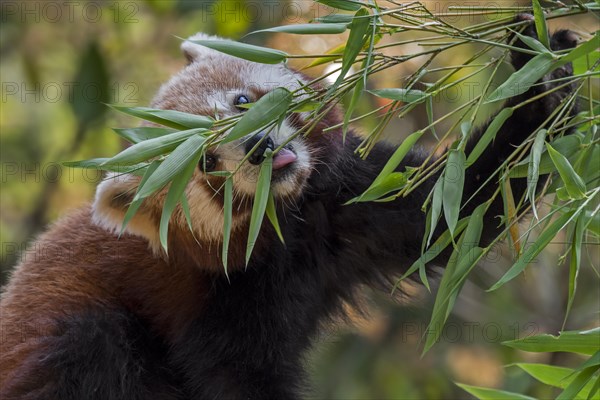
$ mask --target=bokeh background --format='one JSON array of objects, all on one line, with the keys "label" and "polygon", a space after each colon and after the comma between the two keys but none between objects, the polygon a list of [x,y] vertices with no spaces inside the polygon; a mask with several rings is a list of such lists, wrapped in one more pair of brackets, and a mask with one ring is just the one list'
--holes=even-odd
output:
[{"label": "bokeh background", "polygon": [[[0,106],[1,183],[0,204],[0,283],[5,283],[21,254],[44,227],[68,211],[90,201],[101,176],[94,171],[70,170],[60,165],[61,161],[110,156],[124,146],[110,127],[132,127],[139,122],[111,111],[104,103],[147,106],[159,85],[186,63],[179,50],[181,39],[201,30],[238,40],[250,31],[285,24],[302,23],[335,11],[307,0],[276,0],[156,1],[1,1],[0,48],[1,101]],[[551,389],[539,385],[516,368],[502,367],[516,361],[544,362],[559,365],[573,365],[580,361],[563,355],[523,353],[501,346],[500,342],[542,332],[556,333],[562,328],[567,297],[568,268],[562,253],[564,237],[559,235],[522,278],[491,294],[484,291],[511,265],[510,249],[499,245],[494,259],[488,259],[467,283],[437,346],[421,359],[420,339],[426,328],[433,298],[424,288],[407,287],[404,299],[394,299],[387,293],[364,292],[366,316],[350,311],[351,319],[325,329],[314,351],[307,357],[316,399],[430,399],[469,398],[453,382],[500,388],[546,398],[554,396]],[[600,305],[598,282],[598,243],[588,243],[578,294],[565,329],[581,329],[598,325]],[[256,34],[243,41],[278,48],[293,54],[321,54],[345,41],[345,35],[311,36]],[[485,72],[437,98],[434,104],[435,115],[442,115],[479,92]],[[419,108],[401,120],[390,123],[385,139],[397,143],[417,128],[428,124],[425,110]],[[403,78],[416,70],[424,60],[418,57],[374,77],[371,87],[401,87]],[[552,20],[550,26],[573,29],[586,37],[598,26],[597,16],[585,15]],[[424,2],[432,11],[445,12],[449,6],[465,3],[474,7],[528,6],[529,2],[439,2]],[[432,67],[460,64],[478,49],[470,44],[439,56]],[[462,16],[452,18],[454,24],[470,25],[489,17],[470,15],[466,10]],[[357,110],[362,113],[380,105],[374,97],[363,96]],[[355,128],[367,134],[377,123],[377,114]],[[416,40],[394,52],[415,53],[421,48]],[[304,68],[310,60],[297,58],[289,63],[294,68]],[[316,77],[325,70],[326,65],[304,71]],[[598,87],[591,88],[598,98]],[[405,40],[413,33],[403,33]]]}]

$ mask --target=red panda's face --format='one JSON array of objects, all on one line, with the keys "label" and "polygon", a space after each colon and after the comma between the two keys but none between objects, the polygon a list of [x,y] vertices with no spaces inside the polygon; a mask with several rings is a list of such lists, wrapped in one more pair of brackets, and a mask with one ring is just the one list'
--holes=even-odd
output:
[{"label": "red panda's face", "polygon": [[[221,242],[223,233],[223,205],[222,190],[223,178],[208,173],[212,171],[236,171],[233,180],[234,197],[233,228],[244,226],[249,220],[258,175],[266,148],[276,149],[282,144],[287,143],[273,158],[272,192],[282,201],[294,201],[303,191],[315,163],[316,151],[324,146],[309,141],[301,135],[294,136],[306,122],[304,113],[295,113],[276,127],[210,149],[197,167],[186,189],[186,195],[190,207],[194,236],[209,242]],[[298,95],[297,90],[306,83],[305,77],[289,69],[282,64],[268,65],[249,62],[220,53],[186,41],[182,47],[189,64],[161,87],[152,104],[154,108],[175,110],[222,119],[246,112],[242,104],[255,102],[277,87],[284,87]],[[108,229],[119,231],[127,206],[139,183],[139,177],[126,175],[110,176],[98,188],[94,209],[94,221]],[[164,189],[146,200],[127,228],[127,232],[148,238],[151,248],[159,249],[158,224],[165,194]],[[169,230],[176,229],[187,232],[187,225],[182,209],[175,209]],[[248,157],[250,150],[256,147],[257,151]],[[202,35],[196,35],[192,39],[207,38]],[[256,143],[263,137],[261,144]]]},{"label": "red panda's face", "polygon": [[[283,64],[271,65],[254,63],[229,56],[190,42],[184,42],[182,47],[189,62],[188,66],[161,87],[153,103],[154,108],[170,109],[222,119],[244,113],[243,105],[255,102],[279,86],[296,92],[304,83],[304,77],[286,68]],[[213,171],[237,171],[233,178],[235,195],[252,198],[255,192],[256,182],[265,150],[269,148],[273,150],[287,143],[274,157],[272,187],[274,194],[282,198],[295,198],[301,193],[310,172],[311,164],[311,150],[305,139],[299,136],[291,139],[303,125],[303,115],[295,114],[276,127],[270,128],[229,143],[218,145],[209,150],[205,159],[201,161],[194,179],[195,183],[204,187],[209,191],[216,191],[219,187],[213,187],[219,180],[206,173]],[[206,38],[202,35],[196,35],[193,39]]]}]

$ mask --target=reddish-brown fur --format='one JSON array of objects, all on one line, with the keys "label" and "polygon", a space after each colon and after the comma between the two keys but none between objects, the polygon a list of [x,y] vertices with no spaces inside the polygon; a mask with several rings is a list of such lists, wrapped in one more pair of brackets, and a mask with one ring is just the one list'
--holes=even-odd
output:
[{"label": "reddish-brown fur", "polygon": [[[208,289],[205,275],[193,262],[207,262],[220,263],[218,257],[199,259],[189,254],[208,256],[217,252],[200,252],[190,247],[200,245],[184,242],[172,246],[170,257],[179,262],[170,262],[152,255],[146,240],[129,235],[120,239],[115,235],[92,224],[90,207],[87,207],[69,215],[58,222],[38,240],[15,271],[11,284],[3,295],[2,304],[0,354],[0,381],[7,382],[19,371],[16,367],[34,351],[39,351],[39,341],[42,337],[53,334],[56,327],[54,319],[62,316],[56,314],[73,314],[97,306],[106,310],[122,307],[132,310],[150,321],[151,329],[157,334],[171,340],[176,340],[177,333],[182,332],[185,324],[202,311],[203,297]],[[178,234],[172,240],[178,241]]]}]

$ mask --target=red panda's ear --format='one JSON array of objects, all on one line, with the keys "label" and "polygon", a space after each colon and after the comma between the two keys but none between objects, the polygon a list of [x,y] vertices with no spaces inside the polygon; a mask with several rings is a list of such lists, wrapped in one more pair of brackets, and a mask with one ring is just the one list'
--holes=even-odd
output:
[{"label": "red panda's ear", "polygon": [[199,60],[209,57],[215,56],[221,54],[216,51],[204,46],[197,44],[193,43],[194,40],[228,40],[217,36],[209,35],[202,33],[198,33],[191,36],[186,40],[182,43],[181,48],[184,55],[188,62],[188,65]]},{"label": "red panda's ear", "polygon": [[[140,178],[133,175],[125,174],[115,174],[111,173],[98,185],[95,198],[93,205],[93,222],[105,229],[117,234],[121,233],[123,223],[126,212],[133,199],[140,181]],[[160,243],[158,231],[158,224],[153,216],[151,200],[146,199],[135,215],[128,223],[123,232],[146,238],[151,248],[157,251],[160,249]]]}]

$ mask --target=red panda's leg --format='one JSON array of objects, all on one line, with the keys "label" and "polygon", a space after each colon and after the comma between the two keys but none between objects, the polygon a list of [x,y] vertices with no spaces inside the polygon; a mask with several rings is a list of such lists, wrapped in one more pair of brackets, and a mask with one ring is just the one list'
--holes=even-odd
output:
[{"label": "red panda's leg", "polygon": [[66,316],[57,322],[57,333],[30,339],[35,342],[35,350],[29,352],[27,356],[2,384],[0,391],[0,398],[7,400],[25,399],[46,400],[74,400],[169,399],[174,400],[181,399],[170,386],[167,370],[162,371],[163,360],[154,360],[153,355],[143,350],[148,344],[139,332],[144,331],[134,319],[123,313],[106,310],[97,310],[75,315]]}]

